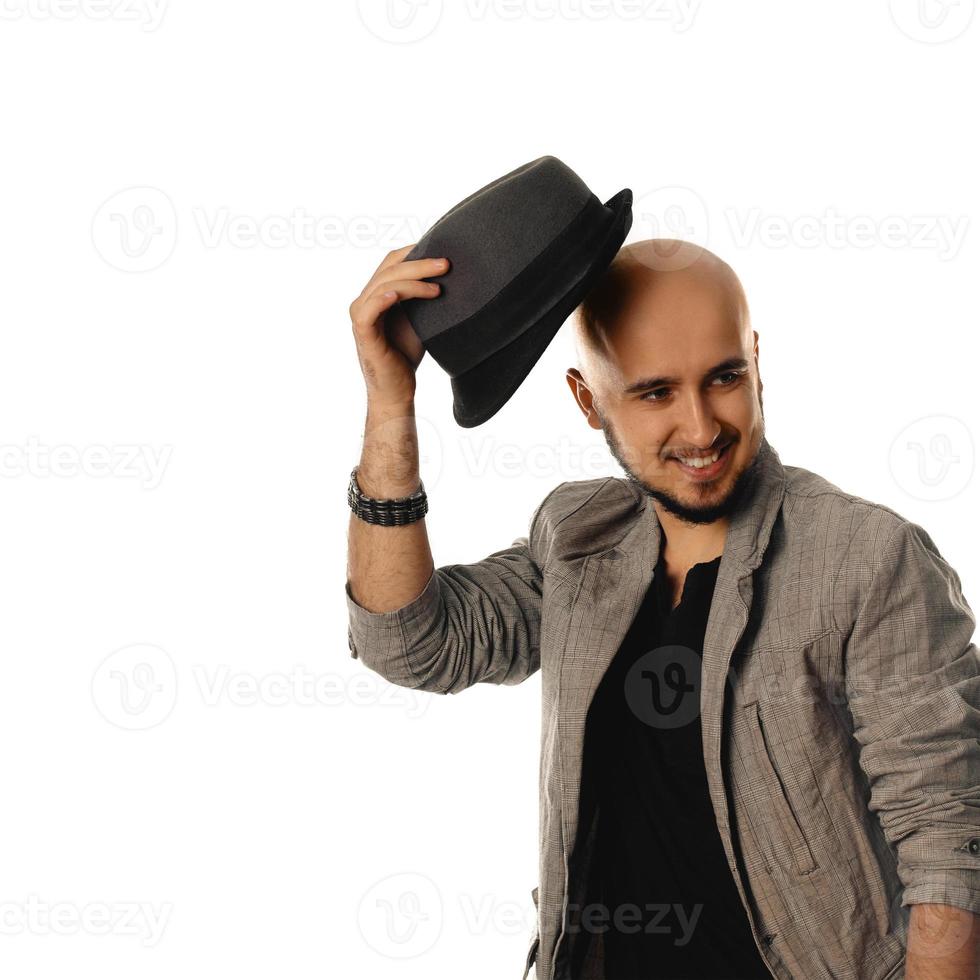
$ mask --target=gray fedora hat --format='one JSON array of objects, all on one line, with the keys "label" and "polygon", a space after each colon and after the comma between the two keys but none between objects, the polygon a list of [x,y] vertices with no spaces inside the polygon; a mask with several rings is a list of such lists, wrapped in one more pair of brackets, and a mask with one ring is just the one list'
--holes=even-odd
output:
[{"label": "gray fedora hat", "polygon": [[403,260],[446,256],[450,264],[447,272],[427,279],[441,284],[441,293],[432,299],[407,298],[400,305],[424,348],[449,375],[454,398],[453,415],[459,426],[470,428],[486,422],[512,397],[563,324],[617,253],[632,225],[632,191],[627,187],[603,204],[574,171],[552,155],[537,158],[505,174],[460,201],[429,228]]}]

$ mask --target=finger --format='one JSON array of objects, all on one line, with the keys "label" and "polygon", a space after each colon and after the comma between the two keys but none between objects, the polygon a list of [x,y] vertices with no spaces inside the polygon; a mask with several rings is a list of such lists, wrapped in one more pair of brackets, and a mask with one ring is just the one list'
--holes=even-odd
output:
[{"label": "finger", "polygon": [[411,297],[430,298],[440,294],[439,284],[416,280],[397,280],[383,285],[369,295],[360,297],[351,304],[350,313],[356,331],[364,332],[379,319],[380,314],[400,300]]},{"label": "finger", "polygon": [[389,251],[377,268],[375,274],[398,263],[414,248],[417,243],[410,243],[399,248]]},{"label": "finger", "polygon": [[447,272],[450,263],[442,256],[408,261],[399,261],[379,268],[371,278],[362,291],[362,295],[372,292],[378,286],[384,284],[389,288],[392,282],[408,278],[417,279],[435,276]]}]

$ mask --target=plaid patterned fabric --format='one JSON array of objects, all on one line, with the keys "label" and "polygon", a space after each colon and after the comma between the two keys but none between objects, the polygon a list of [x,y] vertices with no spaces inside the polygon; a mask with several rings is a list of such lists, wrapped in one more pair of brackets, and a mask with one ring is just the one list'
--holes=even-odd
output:
[{"label": "plaid patterned fabric", "polygon": [[[942,902],[980,914],[980,654],[971,640],[976,623],[957,576],[924,530],[887,507],[847,493],[813,472],[784,464],[764,438],[743,499],[728,528],[704,643],[701,712],[706,773],[721,839],[761,953],[779,980],[895,980],[902,977],[910,904]],[[651,500],[624,477],[561,483],[537,506],[526,537],[478,562],[437,567],[419,596],[396,611],[371,613],[356,603],[346,582],[351,654],[398,686],[455,695],[476,683],[516,684],[540,670],[542,694],[537,935],[526,960],[539,980],[568,980],[581,873],[589,860],[593,826],[579,828],[579,786],[585,717],[591,697],[639,608],[659,554],[662,533]],[[601,934],[582,980],[603,980]]]}]

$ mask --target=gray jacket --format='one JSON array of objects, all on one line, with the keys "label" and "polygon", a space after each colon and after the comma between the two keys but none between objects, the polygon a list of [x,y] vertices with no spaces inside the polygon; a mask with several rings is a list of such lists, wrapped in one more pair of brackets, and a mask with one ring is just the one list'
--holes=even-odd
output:
[{"label": "gray jacket", "polygon": [[[922,902],[950,904],[980,914],[980,654],[972,641],[975,621],[956,574],[924,530],[887,507],[847,493],[813,472],[784,464],[764,438],[741,505],[730,521],[702,649],[701,722],[707,781],[724,850],[760,952],[779,980],[895,980],[903,977],[909,905]],[[437,567],[420,595],[398,610],[374,614],[355,603],[346,582],[351,654],[394,684],[441,694],[458,693],[475,683],[516,684],[541,670],[541,718],[537,934],[526,958],[539,980],[568,980],[570,946],[582,933],[575,925],[595,824],[578,828],[584,723],[591,697],[639,608],[658,558],[662,534],[651,499],[624,477],[560,483],[536,508],[526,537],[476,563]],[[601,931],[584,976],[603,979]]]}]

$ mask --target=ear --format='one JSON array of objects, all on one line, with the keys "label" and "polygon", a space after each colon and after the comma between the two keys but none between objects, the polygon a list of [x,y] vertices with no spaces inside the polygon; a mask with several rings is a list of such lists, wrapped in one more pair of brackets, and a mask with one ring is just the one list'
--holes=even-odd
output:
[{"label": "ear", "polygon": [[602,429],[598,415],[593,406],[593,394],[579,370],[573,367],[568,369],[566,373],[566,381],[578,406],[585,416],[588,423],[594,429]]},{"label": "ear", "polygon": [[577,368],[572,367],[567,370],[566,375],[566,381],[577,404],[582,408],[582,400],[580,396],[582,389],[586,387],[584,380],[580,372]]}]

